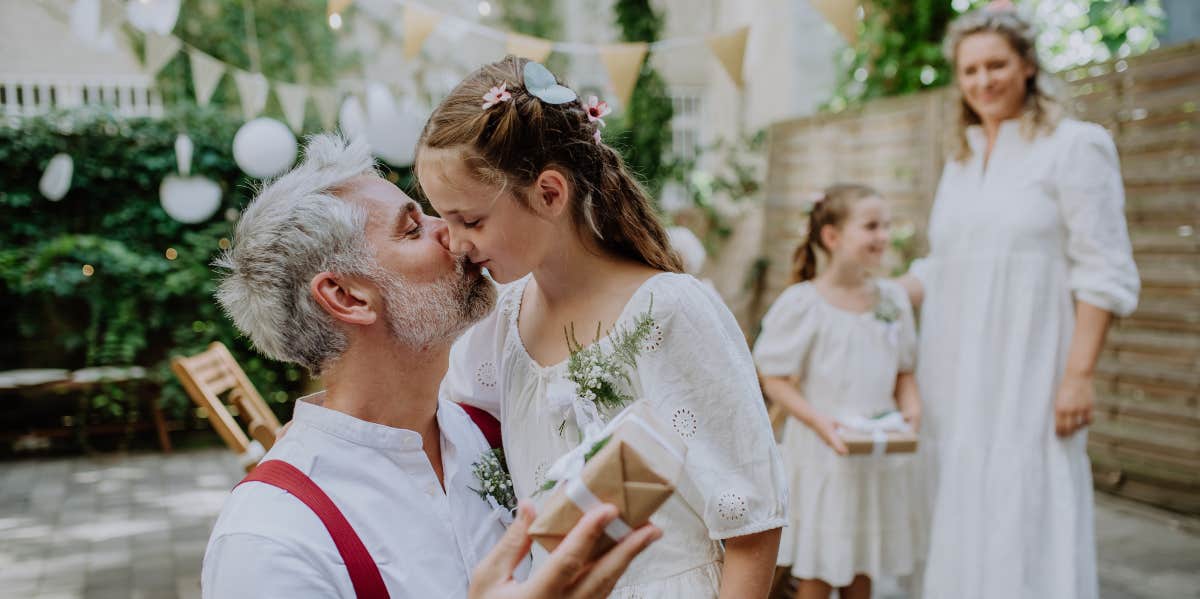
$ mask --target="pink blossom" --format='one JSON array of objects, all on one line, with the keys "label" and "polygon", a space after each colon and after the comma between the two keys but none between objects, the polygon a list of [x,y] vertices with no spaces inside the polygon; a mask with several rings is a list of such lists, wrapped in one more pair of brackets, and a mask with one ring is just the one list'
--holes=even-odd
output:
[{"label": "pink blossom", "polygon": [[512,95],[506,89],[507,82],[503,82],[498,86],[492,87],[487,94],[483,95],[484,102],[481,107],[485,110],[501,102],[509,101]]},{"label": "pink blossom", "polygon": [[607,102],[601,101],[595,96],[590,96],[584,107],[587,112],[589,122],[599,122],[600,127],[606,126],[602,118],[612,112]]}]

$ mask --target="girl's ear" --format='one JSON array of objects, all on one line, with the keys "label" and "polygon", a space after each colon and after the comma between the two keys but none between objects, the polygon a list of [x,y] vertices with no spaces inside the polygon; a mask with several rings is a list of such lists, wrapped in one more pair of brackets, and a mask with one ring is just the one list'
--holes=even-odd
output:
[{"label": "girl's ear", "polygon": [[832,224],[826,224],[821,227],[819,234],[822,245],[826,250],[830,252],[834,251],[840,239],[840,232],[837,227]]},{"label": "girl's ear", "polygon": [[538,213],[548,217],[557,217],[567,212],[570,200],[570,187],[566,176],[558,170],[548,169],[542,172],[532,186],[532,191],[530,201],[533,209]]}]

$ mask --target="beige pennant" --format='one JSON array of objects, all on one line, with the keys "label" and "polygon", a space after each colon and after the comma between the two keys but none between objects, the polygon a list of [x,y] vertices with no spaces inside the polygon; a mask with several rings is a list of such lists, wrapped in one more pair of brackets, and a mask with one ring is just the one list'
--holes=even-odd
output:
[{"label": "beige pennant", "polygon": [[240,70],[234,70],[234,78],[245,120],[251,120],[261,114],[265,107],[269,90],[269,84],[266,78],[260,73],[253,73]]},{"label": "beige pennant", "polygon": [[276,95],[278,99],[286,120],[291,128],[298,134],[302,132],[304,124],[306,102],[308,97],[308,91],[305,86],[289,83],[275,82],[274,86]]},{"label": "beige pennant", "polygon": [[310,91],[320,121],[324,130],[333,130],[336,124],[338,109],[338,97],[336,91],[332,88],[322,87],[324,88],[315,88]]},{"label": "beige pennant", "polygon": [[100,0],[99,26],[100,32],[118,27],[126,20],[126,8],[125,3],[118,0]]},{"label": "beige pennant", "polygon": [[811,0],[812,5],[842,36],[849,44],[854,45],[857,40],[858,21],[857,14],[859,4],[858,0]]},{"label": "beige pennant", "polygon": [[152,32],[145,35],[144,68],[148,74],[155,75],[178,53],[182,46],[180,39],[172,35],[161,35]]},{"label": "beige pennant", "polygon": [[540,63],[544,62],[552,50],[552,41],[516,33],[508,33],[506,41],[506,53],[525,58]]},{"label": "beige pennant", "polygon": [[343,13],[353,2],[353,0],[329,0],[327,4],[327,16],[337,13]]},{"label": "beige pennant", "polygon": [[198,50],[190,49],[188,53],[189,57],[195,95],[197,104],[201,106],[207,106],[225,70],[224,63]]},{"label": "beige pennant", "polygon": [[745,26],[729,33],[711,36],[707,39],[707,43],[711,50],[734,83],[739,87],[743,87],[743,66],[745,50],[750,26]]},{"label": "beige pennant", "polygon": [[640,70],[648,49],[648,43],[634,43],[605,45],[599,47],[600,58],[608,73],[611,84],[623,109],[627,106],[637,81]]},{"label": "beige pennant", "polygon": [[404,55],[407,59],[417,55],[426,39],[443,17],[443,14],[414,4],[404,4]]}]

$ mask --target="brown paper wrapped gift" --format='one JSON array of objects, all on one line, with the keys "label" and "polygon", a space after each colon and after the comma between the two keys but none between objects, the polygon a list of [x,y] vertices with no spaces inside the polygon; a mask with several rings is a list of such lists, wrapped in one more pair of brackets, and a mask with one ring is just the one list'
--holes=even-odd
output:
[{"label": "brown paper wrapped gift", "polygon": [[[875,442],[871,433],[855,432],[843,430],[838,433],[851,455],[874,454]],[[917,435],[911,432],[889,431],[886,435],[886,445],[884,453],[888,454],[901,453],[913,453],[917,450],[918,440]]]},{"label": "brown paper wrapped gift", "polygon": [[[683,468],[686,446],[676,433],[656,418],[647,404],[638,401],[612,420],[608,428],[611,432],[604,444],[583,466],[578,476],[583,484],[599,501],[612,504],[619,509],[619,518],[633,530],[645,524],[653,513],[670,498]],[[583,515],[583,511],[567,494],[565,489],[570,481],[564,481],[550,491],[530,529],[530,536],[549,551],[553,551]],[[595,549],[597,556],[611,548],[616,542],[606,535]],[[597,443],[584,441],[588,450]]]}]

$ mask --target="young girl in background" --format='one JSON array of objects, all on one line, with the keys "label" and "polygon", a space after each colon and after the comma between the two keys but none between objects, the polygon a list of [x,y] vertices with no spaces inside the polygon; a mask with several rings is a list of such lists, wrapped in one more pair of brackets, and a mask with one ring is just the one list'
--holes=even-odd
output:
[{"label": "young girl in background", "polygon": [[[889,209],[876,191],[861,185],[836,185],[827,189],[810,211],[807,239],[796,251],[794,281],[768,310],[753,353],[769,399],[786,407],[789,413],[782,445],[785,470],[791,476],[789,526],[784,533],[778,561],[801,580],[797,599],[827,598],[835,587],[843,598],[870,599],[872,579],[882,575],[902,576],[912,573],[920,543],[914,463],[910,455],[850,456],[839,434],[842,424],[897,409],[911,428],[919,427],[920,407],[913,372],[916,348],[914,322],[908,296],[898,284],[873,276],[889,243]],[[817,250],[829,259],[818,276]]]},{"label": "young girl in background", "polygon": [[[688,445],[685,472],[677,492],[652,518],[665,536],[632,564],[611,596],[694,599],[767,597],[786,505],[783,472],[744,337],[720,297],[682,270],[646,194],[599,134],[608,107],[593,97],[585,104],[541,65],[512,56],[472,73],[435,109],[419,142],[416,169],[423,192],[448,224],[451,250],[484,267],[503,288],[494,313],[465,334],[452,351],[442,396],[487,409],[500,419],[505,454],[518,498],[528,499],[546,482],[547,468],[631,401],[644,400]],[[611,358],[618,346],[636,357],[636,365],[620,364],[620,393],[607,393],[570,368],[569,331],[589,350]],[[545,555],[534,546],[534,568]]]}]

